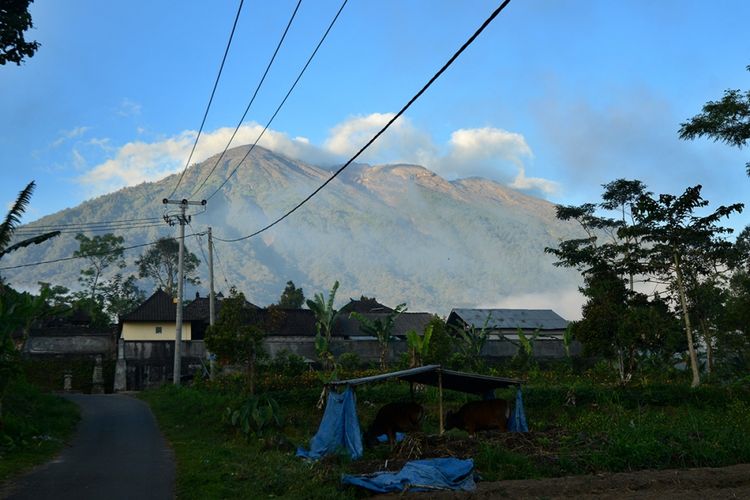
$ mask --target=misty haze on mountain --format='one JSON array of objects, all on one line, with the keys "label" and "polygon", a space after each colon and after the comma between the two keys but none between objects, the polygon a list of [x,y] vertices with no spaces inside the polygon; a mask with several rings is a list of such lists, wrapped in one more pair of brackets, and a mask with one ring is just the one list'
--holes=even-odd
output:
[{"label": "misty haze on mountain", "polygon": [[[364,294],[392,307],[405,301],[410,311],[428,311],[444,316],[454,307],[552,308],[570,320],[580,317],[579,273],[553,266],[554,259],[543,251],[563,239],[582,236],[578,226],[556,220],[554,204],[482,178],[447,180],[419,165],[353,165],[286,220],[258,236],[233,243],[216,241],[215,281],[217,291],[227,292],[234,285],[258,306],[276,302],[289,279],[309,296],[329,290],[337,279],[341,284],[336,305]],[[205,210],[191,206],[192,222],[185,234],[204,232],[210,225],[216,238],[231,239],[249,235],[279,217],[330,177],[331,171],[256,146],[230,181],[209,200]],[[23,226],[24,231],[39,226],[158,217],[167,211],[161,200],[172,192],[180,174],[103,195]],[[174,198],[200,199],[212,195],[247,152],[248,145],[228,150],[200,192],[190,195],[217,162],[218,155],[189,167]],[[15,287],[37,292],[39,280],[75,289],[83,260],[66,261],[3,271],[3,275]],[[69,257],[78,247],[74,232],[67,232],[52,240],[3,257],[2,267]],[[178,227],[164,224],[153,227],[134,227],[113,233],[124,236],[127,247],[178,235]],[[186,289],[186,298],[208,292],[208,267],[203,261],[198,269],[202,285]],[[126,251],[126,274],[138,274],[134,261],[145,251],[144,247]],[[186,237],[186,248],[203,259],[197,237]],[[150,295],[155,284],[139,279],[139,286]],[[206,251],[206,236],[200,238]]]}]

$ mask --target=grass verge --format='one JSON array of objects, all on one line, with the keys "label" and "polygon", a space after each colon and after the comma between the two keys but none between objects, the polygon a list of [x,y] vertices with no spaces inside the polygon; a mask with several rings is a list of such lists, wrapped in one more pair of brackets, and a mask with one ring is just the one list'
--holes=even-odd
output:
[{"label": "grass verge", "polygon": [[10,383],[3,404],[3,426],[0,430],[0,483],[26,469],[49,460],[62,448],[74,430],[80,416],[78,407],[73,403],[57,396],[43,393],[36,387],[19,380]]}]

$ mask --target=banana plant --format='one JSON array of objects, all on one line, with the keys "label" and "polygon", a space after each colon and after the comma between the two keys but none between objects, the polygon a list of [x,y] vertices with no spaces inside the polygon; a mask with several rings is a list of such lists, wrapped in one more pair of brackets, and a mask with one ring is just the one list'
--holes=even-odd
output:
[{"label": "banana plant", "polygon": [[424,356],[428,351],[434,325],[430,324],[425,327],[423,335],[421,337],[415,330],[411,330],[406,333],[407,343],[410,354],[410,367],[421,366]]},{"label": "banana plant", "polygon": [[399,315],[407,310],[405,303],[402,303],[384,317],[373,320],[355,311],[350,313],[350,318],[356,319],[359,323],[362,332],[377,338],[380,348],[380,366],[384,371],[387,367],[387,358],[389,345],[392,340],[392,332],[396,319]]},{"label": "banana plant", "polygon": [[307,300],[306,303],[308,307],[313,313],[316,319],[316,329],[317,333],[315,342],[316,352],[325,369],[331,368],[329,367],[332,356],[330,349],[331,335],[334,323],[340,312],[334,309],[334,302],[336,293],[339,287],[339,282],[335,281],[327,300],[322,293],[316,293],[313,300]]}]

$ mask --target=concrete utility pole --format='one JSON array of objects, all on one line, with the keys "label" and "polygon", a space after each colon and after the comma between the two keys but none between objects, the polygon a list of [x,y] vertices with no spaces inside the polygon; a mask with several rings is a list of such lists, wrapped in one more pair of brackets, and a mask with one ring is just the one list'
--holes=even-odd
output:
[{"label": "concrete utility pole", "polygon": [[[175,204],[180,206],[180,214],[175,216],[180,226],[178,266],[178,296],[176,300],[176,328],[174,350],[173,384],[180,385],[181,379],[181,355],[183,312],[184,252],[184,227],[191,221],[191,216],[185,214],[189,205],[197,205],[206,206],[206,200],[196,201],[188,201],[187,199],[177,200],[171,200],[164,198],[162,204]],[[171,225],[175,224],[172,217],[164,215],[164,220]]]},{"label": "concrete utility pole", "polygon": [[[213,251],[212,228],[208,226],[208,257],[210,290],[209,297],[209,318],[210,326],[215,325],[215,296],[214,281],[213,258]],[[213,354],[207,351],[207,355],[209,360],[209,372],[210,380],[214,380],[215,377],[216,365],[215,359]]]}]

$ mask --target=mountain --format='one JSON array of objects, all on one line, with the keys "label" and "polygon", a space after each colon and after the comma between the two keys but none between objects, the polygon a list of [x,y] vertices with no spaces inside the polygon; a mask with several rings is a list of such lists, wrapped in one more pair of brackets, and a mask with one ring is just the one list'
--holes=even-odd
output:
[{"label": "mountain", "polygon": [[[235,285],[254,303],[264,305],[277,301],[288,279],[304,289],[306,296],[329,290],[336,279],[341,283],[337,303],[365,294],[393,307],[404,301],[411,311],[429,311],[445,315],[454,307],[489,307],[504,303],[511,297],[543,295],[556,298],[576,289],[580,278],[576,272],[554,267],[552,258],[543,252],[544,247],[578,235],[576,226],[556,220],[553,204],[479,177],[448,181],[420,165],[357,165],[347,170],[291,216],[259,236],[234,243],[217,242],[216,286],[226,294],[229,285]],[[214,235],[225,240],[250,234],[274,220],[306,196],[331,175],[330,171],[256,147],[222,190],[209,199],[204,212],[193,206],[192,226],[186,228],[186,235],[212,227]],[[27,225],[23,229],[86,222],[160,217],[166,210],[161,200],[173,190],[179,176],[173,175],[154,183],[144,183],[95,198]],[[83,261],[69,260],[55,263],[2,271],[3,276],[16,287],[37,291],[40,280],[75,288]],[[213,193],[248,150],[247,146],[230,149],[200,193],[189,196],[215,164],[217,156],[189,168],[175,198],[199,199]],[[2,267],[69,257],[79,247],[72,230],[48,242],[3,257]],[[178,234],[178,228],[156,223],[153,227],[140,227],[136,221],[128,230],[115,231],[131,246]],[[133,262],[144,251],[143,247],[127,251],[128,272],[136,273]],[[196,237],[186,238],[187,249],[202,256]],[[207,288],[207,265],[201,264],[202,294]],[[151,292],[153,284],[140,281],[141,287]],[[540,307],[530,302],[517,307]]]}]

